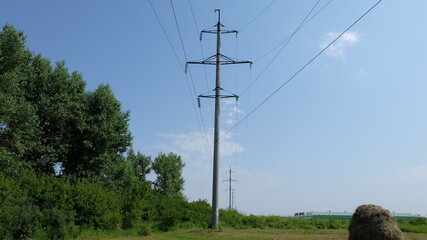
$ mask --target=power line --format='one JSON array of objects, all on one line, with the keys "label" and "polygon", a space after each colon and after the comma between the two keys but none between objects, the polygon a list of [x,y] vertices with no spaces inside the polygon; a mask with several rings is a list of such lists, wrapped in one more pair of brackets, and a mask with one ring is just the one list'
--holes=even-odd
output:
[{"label": "power line", "polygon": [[[273,48],[263,55],[255,60],[253,61],[256,62],[260,60],[271,53],[279,47],[290,38],[293,37],[294,34],[291,34],[288,36]],[[321,12],[334,0],[329,0],[327,3],[314,14],[306,21],[300,26],[298,30],[299,30],[305,26],[308,23]]]},{"label": "power line", "polygon": [[184,72],[184,68],[172,44],[170,39],[163,26],[163,25],[160,20],[158,16],[156,11],[153,6],[151,0],[148,0],[149,3],[151,7],[162,30],[171,48],[179,64],[179,65]]},{"label": "power line", "polygon": [[264,104],[274,95],[287,84],[292,80],[317,58],[324,52],[333,44],[346,33],[364,17],[379,4],[383,0],[380,0],[377,2],[363,14],[346,29],[331,42],[326,46],[317,54],[312,58],[304,65],[294,74],[289,78],[278,88],[274,91],[265,99],[243,118],[225,133],[219,138],[221,139],[230,132],[242,122],[250,116],[258,109]]},{"label": "power line", "polygon": [[[188,0],[189,5],[192,15],[192,16],[196,31],[197,35],[199,32],[199,27],[198,29],[197,23],[193,9],[191,2],[191,0]],[[207,91],[209,91],[209,87],[207,73],[206,66],[204,66],[204,71],[206,87]],[[205,58],[203,46],[201,41],[199,41],[202,56],[203,60]],[[212,102],[208,102],[210,103],[210,106],[211,116],[213,120],[213,109]]]},{"label": "power line", "polygon": [[[178,31],[181,44],[184,53],[185,59],[186,63],[188,60],[185,49],[181,33],[178,22],[174,6],[172,0],[170,0],[170,2],[172,9],[176,26]],[[202,112],[201,111],[199,107],[199,112],[202,123],[204,134],[205,140],[207,145],[206,147],[208,150],[210,155],[212,155],[212,154],[209,147],[209,141],[207,135],[206,129]],[[194,96],[197,96],[196,90],[194,82],[192,75],[191,70],[189,70],[190,79],[192,84]],[[192,97],[193,107],[195,107],[194,100]]]},{"label": "power line", "polygon": [[174,18],[178,32],[182,48],[183,48],[184,56],[185,56],[185,60],[187,61],[187,57],[185,49],[183,42],[182,36],[181,33],[177,19],[176,14],[172,0],[170,0],[170,2],[172,9],[174,17]]},{"label": "power line", "polygon": [[277,0],[273,0],[273,2],[272,0],[268,6],[267,6],[257,15],[250,21],[240,29],[238,30],[241,31],[244,29],[253,22],[260,16],[269,8],[271,7],[271,5]]},{"label": "power line", "polygon": [[320,1],[321,0],[318,0],[315,4],[311,9],[304,19],[300,24],[290,36],[287,40],[286,42],[271,60],[261,72],[255,79],[241,94],[242,94],[248,90],[262,75],[269,67],[278,56],[288,44],[293,37],[298,31],[301,27],[302,25],[311,14],[316,7]]},{"label": "power line", "polygon": [[[163,32],[175,56],[177,61],[183,72],[184,72],[184,68],[178,56],[177,52],[176,52],[168,35],[153,5],[152,4],[151,0],[148,0],[148,1]],[[192,95],[192,93],[188,77],[185,73],[186,82],[190,95],[190,96],[193,108],[196,118],[200,132],[202,132],[202,129],[199,117],[198,116],[194,100],[194,98]],[[209,147],[208,148],[209,143],[207,139],[206,128],[205,130],[204,123],[203,123],[203,127],[204,127],[206,141],[207,145],[205,147],[211,157],[212,154]],[[203,118],[202,119],[202,123],[203,121],[204,122]],[[194,83],[193,86],[194,88]]]}]

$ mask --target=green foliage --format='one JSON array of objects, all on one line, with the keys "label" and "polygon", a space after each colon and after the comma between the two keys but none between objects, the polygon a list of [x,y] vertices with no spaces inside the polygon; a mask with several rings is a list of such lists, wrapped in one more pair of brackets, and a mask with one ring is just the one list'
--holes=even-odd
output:
[{"label": "green foliage", "polygon": [[140,236],[145,237],[143,236],[148,236],[152,234],[152,230],[150,226],[151,225],[145,224],[142,225],[137,228],[137,235]]},{"label": "green foliage", "polygon": [[211,215],[212,209],[207,200],[200,200],[188,203],[187,207],[188,209],[186,215],[187,213],[187,218],[186,220],[190,222],[194,225],[199,227],[206,228],[211,224]]},{"label": "green foliage", "polygon": [[127,190],[122,193],[123,200],[122,201],[122,227],[126,229],[134,227],[138,225],[143,221],[149,221],[155,214],[155,207],[153,198],[155,198],[152,191],[151,186],[146,183],[142,182],[134,182],[133,185],[128,186]]},{"label": "green foliage", "polygon": [[[54,174],[54,164],[62,165],[62,173],[71,176],[99,179],[104,178],[109,178],[113,168],[119,166],[125,159],[122,155],[131,146],[131,136],[128,128],[129,112],[121,112],[121,106],[108,85],[100,85],[94,92],[85,92],[86,84],[79,73],[75,72],[70,74],[63,61],[52,67],[50,61],[39,55],[35,55],[26,48],[24,33],[7,24],[0,33],[0,151],[3,155],[0,159],[0,166],[6,165],[10,162],[20,162],[25,164],[15,164],[29,166],[37,172],[42,173]],[[3,170],[10,172],[10,168]]]},{"label": "green foliage", "polygon": [[43,218],[42,216],[42,221],[43,231],[42,238],[50,239],[51,240],[73,238],[77,237],[78,234],[78,230],[74,223],[75,214],[74,211],[70,212],[66,210],[55,208],[50,208],[52,209],[47,209],[42,212]]},{"label": "green foliage", "polygon": [[120,207],[121,209],[119,193],[102,187],[102,185],[94,183],[88,183],[80,180],[75,183],[73,195],[74,208],[76,212],[76,224],[82,226],[87,225],[96,229],[113,229],[121,222]]},{"label": "green foliage", "polygon": [[240,213],[236,210],[226,210],[220,209],[219,212],[220,224],[223,226],[228,226],[234,228],[246,228],[243,224],[243,220],[245,217],[244,215]]},{"label": "green foliage", "polygon": [[4,148],[0,146],[0,171],[8,176],[17,176],[22,168],[23,168],[23,164],[22,163],[16,155],[10,152]]},{"label": "green foliage", "polygon": [[400,229],[404,232],[423,233],[427,233],[427,218],[421,217],[410,220],[398,220],[398,225]]},{"label": "green foliage", "polygon": [[165,197],[158,194],[156,204],[156,211],[157,211],[155,220],[159,220],[158,228],[162,231],[169,231],[173,229],[179,222],[183,220],[187,220],[186,215],[187,211],[186,210],[187,201],[185,199],[182,195],[174,195],[169,197]]},{"label": "green foliage", "polygon": [[180,194],[183,189],[184,185],[184,180],[182,176],[182,170],[185,165],[182,161],[180,156],[173,153],[166,154],[161,152],[155,159],[152,164],[152,168],[157,175],[154,185],[156,189],[160,194],[168,196]]},{"label": "green foliage", "polygon": [[122,155],[131,144],[131,136],[128,128],[129,112],[122,112],[120,104],[115,98],[113,93],[108,85],[100,85],[94,92],[90,92],[85,95],[84,102],[84,106],[83,119],[80,119],[82,126],[74,132],[73,141],[73,148],[70,149],[69,154],[62,162],[64,174],[69,175],[74,175],[78,177],[89,178],[111,177],[114,173],[113,168],[118,166],[120,162],[124,161]]},{"label": "green foliage", "polygon": [[151,157],[149,156],[142,155],[139,151],[136,155],[133,149],[130,149],[127,156],[127,160],[133,165],[133,168],[135,172],[135,175],[138,176],[140,182],[147,182],[146,176],[150,173],[151,169]]},{"label": "green foliage", "polygon": [[300,219],[288,217],[272,216],[266,216],[244,215],[235,210],[224,210],[220,209],[220,221],[222,226],[236,228],[236,229],[255,228],[265,228],[288,229],[304,229],[308,230],[313,229],[347,229],[349,222],[348,220],[330,219]]},{"label": "green foliage", "polygon": [[0,239],[23,239],[32,235],[40,225],[39,221],[41,214],[38,207],[33,204],[28,197],[26,192],[20,189],[18,182],[12,179],[6,177],[0,173]]}]

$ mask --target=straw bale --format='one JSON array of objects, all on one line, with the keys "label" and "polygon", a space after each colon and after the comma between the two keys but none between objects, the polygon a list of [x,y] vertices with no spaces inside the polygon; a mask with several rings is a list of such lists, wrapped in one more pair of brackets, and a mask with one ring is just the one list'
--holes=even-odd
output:
[{"label": "straw bale", "polygon": [[352,218],[348,229],[349,233],[349,240],[405,240],[402,232],[397,225],[396,221],[389,211],[378,206],[374,205],[360,205],[356,210]]}]

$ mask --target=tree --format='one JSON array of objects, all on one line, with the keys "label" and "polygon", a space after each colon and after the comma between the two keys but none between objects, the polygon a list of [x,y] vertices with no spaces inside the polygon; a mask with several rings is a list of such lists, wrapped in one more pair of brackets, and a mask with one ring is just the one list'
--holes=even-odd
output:
[{"label": "tree", "polygon": [[166,154],[161,152],[155,159],[152,164],[152,168],[157,175],[156,181],[154,183],[156,190],[161,194],[169,196],[180,194],[183,189],[184,185],[184,180],[182,176],[182,170],[185,165],[182,161],[180,156],[173,153]]},{"label": "tree", "polygon": [[114,96],[109,85],[101,85],[93,92],[87,93],[85,97],[85,109],[81,119],[77,119],[76,124],[77,128],[72,129],[71,138],[71,147],[67,157],[63,160],[64,173],[81,177],[105,177],[114,165],[119,162],[125,159],[121,156],[131,145],[132,138],[128,126],[129,117],[130,115],[128,111],[122,112],[120,103]]},{"label": "tree", "polygon": [[24,33],[7,24],[0,33],[0,151],[4,157],[0,157],[0,166],[12,161],[19,161],[32,168],[37,172],[54,174],[54,165],[62,166],[62,173],[78,177],[99,179],[108,178],[128,167],[120,163],[126,161],[123,155],[131,145],[131,136],[128,126],[130,112],[121,110],[121,104],[115,97],[108,85],[101,85],[93,92],[85,92],[86,84],[80,74],[76,72],[69,73],[63,61],[52,67],[50,61],[40,55],[35,55],[26,48]]},{"label": "tree", "polygon": [[136,155],[133,149],[130,149],[127,156],[128,161],[133,165],[135,172],[135,174],[141,182],[147,182],[146,175],[150,173],[151,169],[151,157],[149,156],[142,155],[139,151]]},{"label": "tree", "polygon": [[[3,156],[14,156],[14,162],[17,160],[27,159],[30,153],[34,151],[40,147],[40,134],[39,123],[35,107],[25,99],[25,85],[29,75],[29,65],[31,62],[32,54],[25,46],[25,37],[22,31],[17,31],[12,25],[5,25],[0,33],[0,147],[2,152],[2,161],[6,159]],[[8,157],[9,161],[12,158]]]}]

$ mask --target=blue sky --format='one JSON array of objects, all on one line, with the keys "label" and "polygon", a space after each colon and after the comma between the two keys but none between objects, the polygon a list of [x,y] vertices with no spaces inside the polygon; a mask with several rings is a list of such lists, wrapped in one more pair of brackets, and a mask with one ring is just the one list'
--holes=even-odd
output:
[{"label": "blue sky", "polygon": [[[243,122],[222,138],[221,180],[226,180],[229,166],[234,170],[235,206],[243,213],[288,215],[302,211],[352,211],[359,205],[365,203],[377,204],[396,212],[427,214],[427,193],[423,190],[427,184],[427,77],[426,16],[427,2],[422,0],[398,1],[384,0],[346,34]],[[190,0],[198,26],[194,23],[188,0],[172,0],[185,49],[186,59],[181,44],[170,2],[151,0],[179,58],[178,62],[147,0],[111,1],[91,0],[57,1],[3,0],[0,10],[0,24],[10,23],[27,34],[27,45],[31,50],[48,58],[53,62],[65,60],[70,71],[79,71],[87,83],[88,90],[92,90],[102,83],[109,83],[125,110],[131,110],[130,127],[134,137],[134,149],[154,157],[161,151],[179,153],[184,161],[185,193],[190,200],[211,199],[213,115],[212,111],[213,101],[202,99],[200,112],[197,107],[196,96],[213,89],[215,68],[211,66],[190,65],[191,77],[187,72],[188,82],[182,69],[185,61],[201,59],[215,53],[215,36],[206,34],[200,43],[198,31],[211,27],[218,21],[212,9],[220,7],[222,24],[240,31],[237,39],[233,34],[223,35],[222,48],[224,55],[255,62],[250,69],[248,65],[223,66],[221,75],[223,88],[240,96],[238,103],[231,101],[222,101],[222,130],[226,132],[286,81],[335,37],[378,1],[373,0],[353,1],[333,1],[300,29],[266,70],[265,68],[277,53],[278,49],[260,59],[295,30],[317,1]],[[223,182],[221,186],[220,206],[226,208],[228,203],[227,183]],[[330,1],[320,0],[314,13]],[[270,4],[266,11],[253,21],[251,21]],[[199,126],[197,118],[200,122],[203,115],[204,128]]]}]

